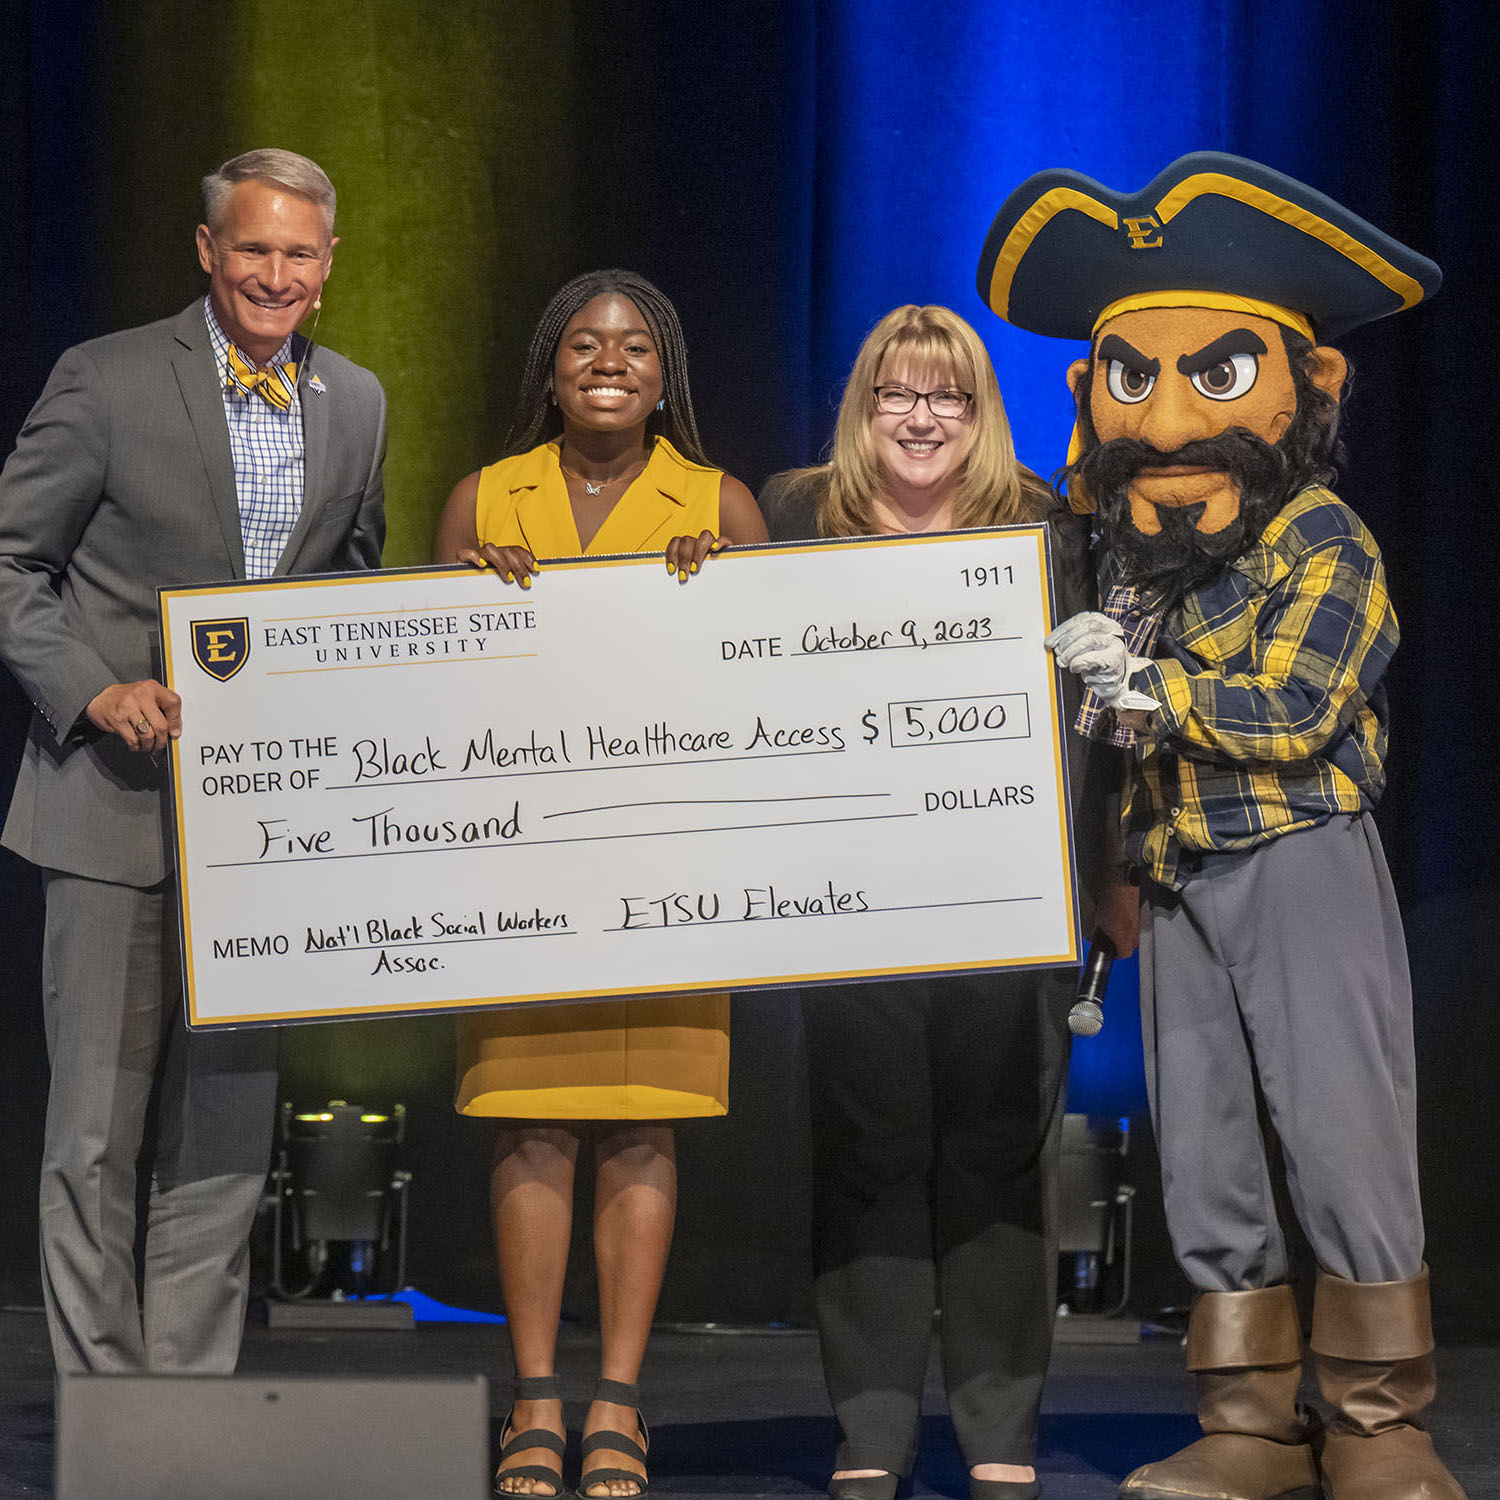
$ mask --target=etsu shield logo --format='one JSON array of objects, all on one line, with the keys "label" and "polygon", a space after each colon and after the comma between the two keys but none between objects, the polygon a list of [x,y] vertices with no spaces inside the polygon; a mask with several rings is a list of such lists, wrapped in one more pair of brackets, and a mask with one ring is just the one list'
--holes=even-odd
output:
[{"label": "etsu shield logo", "polygon": [[224,619],[192,622],[192,643],[194,659],[203,670],[217,680],[226,681],[235,675],[248,659],[250,646],[247,616],[235,619]]}]

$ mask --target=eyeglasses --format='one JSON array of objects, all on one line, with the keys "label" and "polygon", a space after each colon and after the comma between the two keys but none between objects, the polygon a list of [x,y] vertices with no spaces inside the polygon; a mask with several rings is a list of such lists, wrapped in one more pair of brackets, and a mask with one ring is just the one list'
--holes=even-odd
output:
[{"label": "eyeglasses", "polygon": [[874,391],[876,408],[881,414],[904,415],[912,412],[919,400],[924,401],[933,417],[951,419],[963,417],[973,397],[972,393],[950,388],[945,388],[927,392],[919,392],[897,384],[875,386]]}]

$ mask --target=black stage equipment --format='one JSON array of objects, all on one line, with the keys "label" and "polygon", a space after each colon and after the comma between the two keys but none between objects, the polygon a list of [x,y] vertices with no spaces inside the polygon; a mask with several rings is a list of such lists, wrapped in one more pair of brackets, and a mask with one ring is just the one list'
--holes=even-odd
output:
[{"label": "black stage equipment", "polygon": [[[1066,1114],[1063,1120],[1059,1180],[1059,1316],[1056,1336],[1064,1342],[1133,1341],[1140,1336],[1139,1324],[1122,1316],[1130,1299],[1134,1188],[1121,1180],[1129,1144],[1130,1122],[1126,1117],[1106,1123],[1093,1122],[1083,1114]],[[1117,1298],[1107,1309],[1099,1306],[1109,1287],[1118,1287]]]},{"label": "black stage equipment", "polygon": [[399,1103],[387,1114],[335,1099],[316,1111],[295,1112],[290,1102],[281,1107],[280,1146],[270,1185],[273,1237],[269,1322],[278,1327],[362,1326],[387,1328],[412,1326],[411,1310],[402,1304],[349,1300],[394,1292],[405,1286],[409,1174],[398,1166],[398,1152],[404,1140],[405,1108]]}]

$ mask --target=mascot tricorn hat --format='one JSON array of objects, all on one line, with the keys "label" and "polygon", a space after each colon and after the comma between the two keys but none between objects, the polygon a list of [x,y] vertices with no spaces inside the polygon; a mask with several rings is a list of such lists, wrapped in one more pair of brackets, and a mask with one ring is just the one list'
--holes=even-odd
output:
[{"label": "mascot tricorn hat", "polygon": [[1047,170],[1026,180],[1005,200],[986,238],[978,268],[979,294],[998,316],[1023,329],[1053,337],[1088,340],[1106,318],[1139,306],[1188,305],[1218,307],[1271,317],[1323,344],[1364,323],[1407,308],[1436,293],[1442,278],[1438,266],[1307,185],[1253,161],[1219,152],[1197,152],[1177,159],[1139,193],[1126,197],[1073,170]]}]

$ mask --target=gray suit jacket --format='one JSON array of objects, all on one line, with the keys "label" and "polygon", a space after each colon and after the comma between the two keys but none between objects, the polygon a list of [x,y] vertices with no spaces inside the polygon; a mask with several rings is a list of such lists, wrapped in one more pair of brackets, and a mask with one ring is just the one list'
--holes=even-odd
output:
[{"label": "gray suit jacket", "polygon": [[[93,728],[84,714],[89,701],[110,684],[160,676],[156,588],[243,578],[245,561],[227,425],[201,301],[176,317],[81,344],[61,356],[0,477],[0,654],[36,707],[2,842],[37,865],[138,887],[155,884],[170,870],[166,765]],[[386,397],[374,375],[321,347],[312,362],[325,391],[302,386],[306,478],[302,511],[275,570],[278,575],[377,567],[384,533],[382,473]]]}]

